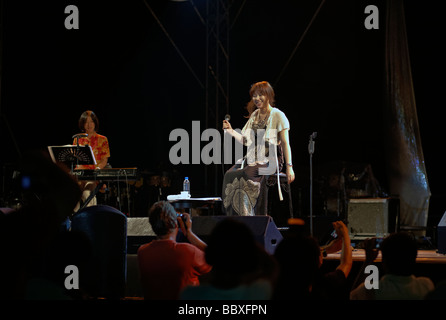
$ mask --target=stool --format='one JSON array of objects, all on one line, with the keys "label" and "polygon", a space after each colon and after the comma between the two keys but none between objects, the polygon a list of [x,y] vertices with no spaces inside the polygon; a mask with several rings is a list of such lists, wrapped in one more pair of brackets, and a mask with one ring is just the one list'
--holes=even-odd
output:
[{"label": "stool", "polygon": [[[283,215],[271,214],[272,210],[273,200],[272,202],[272,197],[268,191],[272,188],[276,188],[277,199],[279,199],[277,187],[277,174],[270,175],[266,179],[266,187],[267,209],[267,213],[274,218],[276,225],[281,226],[286,226],[288,218],[293,218],[293,211],[291,191],[291,187],[289,183],[288,184],[288,179],[286,174],[280,171],[279,175],[279,179],[281,187],[282,193],[283,195],[287,194],[289,215],[285,218]],[[286,197],[284,197],[283,201],[286,201]]]}]

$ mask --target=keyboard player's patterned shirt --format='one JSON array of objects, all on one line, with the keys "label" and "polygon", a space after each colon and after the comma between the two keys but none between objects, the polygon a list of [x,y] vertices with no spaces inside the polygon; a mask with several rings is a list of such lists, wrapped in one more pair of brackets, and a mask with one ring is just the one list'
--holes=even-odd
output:
[{"label": "keyboard player's patterned shirt", "polygon": [[[94,136],[88,137],[83,137],[79,138],[79,145],[90,145],[92,149],[96,162],[99,163],[102,159],[110,157],[110,152],[109,145],[107,137],[102,135],[96,134]],[[95,169],[95,165],[80,165],[75,168],[78,169]],[[76,139],[73,140],[73,145],[77,144]]]}]

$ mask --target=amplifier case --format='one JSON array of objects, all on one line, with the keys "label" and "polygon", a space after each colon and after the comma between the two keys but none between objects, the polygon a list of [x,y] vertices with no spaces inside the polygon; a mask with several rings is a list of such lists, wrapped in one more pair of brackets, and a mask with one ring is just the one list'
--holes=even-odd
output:
[{"label": "amplifier case", "polygon": [[398,212],[397,199],[387,198],[362,198],[358,199],[349,199],[348,204],[348,226],[351,239],[362,239],[370,237],[377,237],[382,238],[393,232],[397,231],[397,224]]}]

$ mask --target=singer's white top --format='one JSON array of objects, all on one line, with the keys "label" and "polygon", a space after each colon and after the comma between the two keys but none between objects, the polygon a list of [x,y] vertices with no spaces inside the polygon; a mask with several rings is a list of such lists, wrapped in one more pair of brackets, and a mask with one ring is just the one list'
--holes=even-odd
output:
[{"label": "singer's white top", "polygon": [[[290,128],[290,124],[285,114],[280,110],[274,107],[273,106],[266,124],[265,137],[264,135],[265,142],[268,142],[272,144],[276,147],[280,143],[279,132]],[[253,134],[255,134],[252,129],[255,120],[259,112],[259,108],[253,112],[243,128],[241,132],[244,138],[245,143],[248,147],[246,158],[248,161],[248,165],[255,165],[259,163],[256,159],[256,154],[265,155],[265,143],[258,143],[258,145],[250,148],[253,142]],[[282,196],[279,177],[279,168],[277,154],[277,149],[273,153],[275,156],[276,171],[277,175],[279,192],[280,199],[282,200]],[[271,147],[270,149],[270,156],[271,154]],[[242,169],[244,165],[242,162]]]},{"label": "singer's white top", "polygon": [[[289,121],[284,113],[280,110],[278,108],[272,107],[267,123],[265,135],[265,140],[278,145],[278,133],[286,129],[290,129],[290,125]],[[252,142],[250,138],[250,134],[248,133],[248,129],[251,129],[256,118],[259,112],[259,108],[258,110],[253,111],[250,117],[243,128],[241,133],[246,139],[246,145],[248,145]],[[270,130],[275,129],[277,130]]]},{"label": "singer's white top", "polygon": [[[252,130],[254,122],[258,115],[259,111],[258,109],[253,112],[243,128],[241,132],[244,138],[245,144],[248,148],[246,157],[249,165],[254,165],[257,163],[266,163],[267,161],[263,162],[256,158],[256,154],[265,155],[265,143],[259,143],[255,147],[251,145],[254,141],[254,136],[256,133]],[[273,107],[271,111],[268,119],[266,124],[266,128],[264,137],[265,141],[277,146],[280,142],[279,134],[282,130],[289,129],[290,125],[288,120],[284,113],[280,110],[274,107]],[[275,152],[276,156],[277,159],[277,152]],[[248,146],[252,146],[251,148]]]}]

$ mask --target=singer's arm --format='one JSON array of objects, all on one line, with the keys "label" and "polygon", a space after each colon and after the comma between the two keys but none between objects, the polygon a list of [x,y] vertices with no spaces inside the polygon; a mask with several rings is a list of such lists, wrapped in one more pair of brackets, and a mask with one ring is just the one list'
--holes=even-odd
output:
[{"label": "singer's arm", "polygon": [[289,134],[288,129],[286,129],[279,132],[280,141],[281,141],[284,153],[286,169],[286,173],[288,178],[288,182],[290,183],[294,181],[295,177],[294,171],[292,165],[292,158],[291,149],[289,141]]},{"label": "singer's arm", "polygon": [[228,133],[233,137],[240,143],[243,144],[243,138],[242,134],[239,133],[233,129],[232,128],[231,124],[226,120],[223,120],[223,130]]}]

